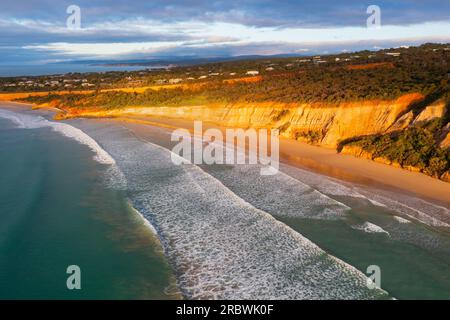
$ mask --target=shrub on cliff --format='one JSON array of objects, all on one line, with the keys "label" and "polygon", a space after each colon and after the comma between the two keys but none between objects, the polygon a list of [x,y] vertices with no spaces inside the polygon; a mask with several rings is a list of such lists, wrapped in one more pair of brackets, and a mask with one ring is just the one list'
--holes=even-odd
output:
[{"label": "shrub on cliff", "polygon": [[356,146],[371,154],[373,158],[381,157],[400,164],[403,167],[414,167],[431,176],[439,177],[450,169],[450,150],[444,150],[438,146],[437,140],[440,135],[443,125],[443,119],[435,119],[426,123],[410,127],[405,130],[383,135],[379,135],[367,136],[348,143],[351,146]]}]

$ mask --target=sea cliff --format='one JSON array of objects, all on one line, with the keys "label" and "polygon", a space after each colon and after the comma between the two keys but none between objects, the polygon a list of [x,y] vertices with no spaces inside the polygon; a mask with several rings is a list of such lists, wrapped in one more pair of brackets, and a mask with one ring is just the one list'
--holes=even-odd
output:
[{"label": "sea cliff", "polygon": [[[292,103],[266,102],[212,103],[195,105],[157,106],[129,106],[118,108],[108,108],[91,106],[87,108],[79,107],[66,107],[55,101],[40,104],[40,106],[57,107],[60,111],[55,118],[60,120],[78,117],[107,117],[142,116],[205,121],[225,127],[254,128],[278,128],[282,137],[338,150],[343,153],[368,159],[413,171],[422,172],[449,182],[447,153],[449,145],[449,134],[450,128],[448,124],[432,132],[426,143],[434,148],[431,152],[427,151],[423,154],[417,153],[414,146],[404,152],[415,153],[417,157],[426,157],[424,161],[412,161],[402,154],[398,158],[372,147],[375,143],[370,140],[370,147],[359,144],[358,139],[380,135],[389,135],[406,131],[410,128],[418,128],[437,119],[445,123],[446,112],[446,101],[437,99],[429,102],[425,96],[419,93],[409,93],[392,100],[366,100],[336,103]],[[391,139],[391,149],[395,141]],[[427,129],[423,129],[429,136]]]}]

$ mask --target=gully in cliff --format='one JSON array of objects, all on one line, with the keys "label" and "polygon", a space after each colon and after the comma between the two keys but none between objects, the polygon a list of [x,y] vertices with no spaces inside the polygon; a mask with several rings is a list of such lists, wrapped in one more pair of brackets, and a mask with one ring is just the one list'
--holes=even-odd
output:
[{"label": "gully in cliff", "polygon": [[177,165],[190,163],[197,164],[225,164],[229,165],[240,164],[259,164],[263,166],[260,171],[260,175],[273,175],[277,173],[279,168],[279,129],[269,129],[225,129],[225,138],[222,130],[214,128],[209,128],[203,132],[203,126],[201,121],[195,121],[193,136],[187,129],[178,129],[171,133],[171,141],[179,142],[173,147],[171,158],[173,163]]}]

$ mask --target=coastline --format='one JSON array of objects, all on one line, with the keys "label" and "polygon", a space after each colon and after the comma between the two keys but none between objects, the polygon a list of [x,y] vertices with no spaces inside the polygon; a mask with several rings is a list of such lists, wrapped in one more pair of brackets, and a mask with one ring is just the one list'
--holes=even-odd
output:
[{"label": "coastline", "polygon": [[[280,161],[287,164],[309,170],[346,181],[365,185],[374,186],[402,193],[420,197],[426,200],[433,201],[450,208],[450,184],[441,180],[416,172],[406,170],[370,160],[339,153],[335,150],[307,144],[303,142],[285,138],[280,138]],[[123,116],[111,118],[117,121],[161,127],[166,130],[181,128],[193,131],[193,121],[173,118],[160,118],[148,116],[133,116],[128,114]],[[12,107],[16,106],[21,108],[26,107],[31,109],[36,108],[31,104],[4,101],[0,101],[0,106],[7,104]],[[227,128],[213,123],[203,122],[203,129],[214,127],[223,130]],[[50,107],[38,108],[54,112],[60,111]]]},{"label": "coastline", "polygon": [[[49,113],[20,112],[17,122],[7,117],[8,113],[15,114],[13,108],[0,110],[6,117],[1,118],[1,130],[2,171],[0,211],[2,215],[0,229],[0,272],[9,276],[1,281],[0,298],[13,299],[181,299],[176,289],[176,279],[164,253],[159,239],[147,221],[132,207],[123,191],[108,184],[111,178],[116,176],[111,167],[96,159],[99,150],[92,150],[88,141],[45,126]],[[75,293],[60,285],[66,282],[65,271],[69,262],[81,266],[82,270],[88,270],[83,291]],[[71,126],[60,122],[56,126]],[[89,277],[89,272],[93,273],[94,277]],[[25,277],[29,273],[34,277]],[[112,264],[112,269],[105,271]],[[43,266],[36,269],[36,265]],[[74,128],[69,133],[78,129]]]},{"label": "coastline", "polygon": [[[443,181],[418,172],[414,172],[369,160],[339,153],[332,149],[310,145],[306,143],[285,138],[280,138],[280,162],[342,180],[354,183],[378,187],[423,198],[423,199],[433,201],[450,208],[450,184]],[[189,120],[175,119],[168,119],[140,116],[136,117],[124,116],[124,117],[113,118],[117,121],[155,126],[170,130],[183,128],[193,132],[193,122]],[[214,128],[227,129],[213,123],[203,122],[203,129]]]},{"label": "coastline", "polygon": [[[440,218],[439,213],[448,215],[448,211],[433,204],[417,208],[412,201],[411,211],[418,210],[419,216],[403,211],[370,195],[357,197],[353,191],[363,190],[365,186],[335,181],[316,174],[312,170],[300,170],[286,166],[287,162],[296,160],[283,158],[280,174],[263,181],[253,169],[236,166],[222,176],[223,168],[211,166],[196,166],[173,170],[183,170],[190,174],[172,175],[176,192],[158,179],[171,162],[167,155],[174,143],[169,141],[172,130],[183,126],[192,128],[193,122],[184,120],[119,117],[120,118],[75,119],[62,122],[80,129],[93,139],[117,161],[128,181],[132,181],[131,190],[140,190],[130,194],[128,204],[133,220],[148,231],[148,225],[140,223],[143,215],[147,221],[153,221],[180,288],[177,292],[172,285],[163,291],[175,298],[180,296],[171,295],[176,292],[187,298],[194,297],[188,287],[195,277],[184,268],[185,263],[196,265],[198,257],[190,260],[192,250],[204,257],[204,244],[197,247],[194,239],[207,239],[216,245],[205,252],[221,251],[227,257],[235,252],[241,252],[242,246],[252,248],[244,257],[251,256],[251,265],[262,271],[267,264],[266,251],[253,257],[254,241],[261,242],[260,237],[266,240],[268,231],[275,244],[284,244],[284,237],[299,234],[303,240],[297,246],[304,249],[303,257],[312,251],[304,246],[311,242],[331,256],[363,273],[368,265],[375,262],[385,268],[393,268],[385,280],[384,290],[395,298],[414,298],[423,296],[423,288],[431,284],[437,297],[446,296],[442,288],[446,284],[445,276],[439,276],[446,261],[441,255],[447,248],[448,225],[433,224]],[[254,219],[253,214],[246,215],[244,210],[267,213],[263,218],[269,229],[259,230],[248,236],[253,227],[244,232],[248,217]],[[30,111],[30,106],[10,104],[9,110],[24,114],[40,116],[50,120],[55,112],[51,110]],[[221,206],[221,198],[229,196],[237,200],[237,208],[232,216],[222,219],[223,214],[229,214],[228,210],[211,210],[210,206]],[[398,282],[407,284],[411,275],[420,275],[421,280],[416,287],[404,290]],[[236,267],[215,273],[220,263],[212,269],[202,265],[214,280]],[[197,183],[204,181],[203,176],[208,181],[217,182],[221,192],[215,192],[209,183],[196,188]],[[325,204],[333,213],[329,217],[326,209],[319,219],[313,218]],[[251,289],[253,281],[244,283],[239,297]],[[199,282],[202,287],[201,296],[208,297],[208,283]],[[428,236],[438,243],[438,247],[430,246],[421,236]],[[329,188],[331,196],[313,181],[336,189],[336,193]],[[374,182],[356,175],[353,179],[369,184]],[[367,188],[369,192],[374,191],[382,197],[386,190]],[[186,256],[185,247],[173,245],[173,243],[190,243]],[[429,259],[419,259],[424,252],[433,252]],[[281,229],[282,224],[288,226],[294,233],[287,233]],[[400,202],[404,200],[399,193],[391,193]],[[340,216],[340,209],[347,206],[346,216]],[[274,198],[270,196],[273,189],[281,191]],[[296,275],[302,279],[305,272],[302,268]],[[229,230],[227,226],[233,227],[229,233],[221,234],[221,230]],[[329,201],[316,203],[317,197]],[[169,219],[165,213],[169,210],[173,215]],[[204,123],[204,128],[218,125]],[[314,193],[304,192],[304,185]],[[307,167],[296,161],[296,167]],[[200,224],[205,228],[189,228]],[[272,271],[262,278],[274,276]],[[293,282],[290,277],[286,285],[290,286]],[[378,231],[364,229],[366,225]],[[210,192],[217,196],[211,201]],[[283,253],[281,258],[274,261],[285,261]],[[275,249],[277,255],[285,250]],[[398,217],[404,217],[401,223],[397,222]],[[342,284],[345,291],[348,279]],[[222,241],[231,245],[222,247]],[[247,263],[247,257],[238,264]],[[323,297],[329,291],[320,291]],[[180,238],[184,241],[168,241]],[[404,272],[404,266],[408,266],[408,272]],[[292,266],[294,262],[288,261],[287,265]],[[276,289],[269,294],[278,294]],[[446,217],[442,222],[450,223]],[[295,288],[302,293],[302,287]],[[231,218],[238,214],[236,221]],[[223,222],[219,227],[214,224]],[[234,237],[240,241],[233,242]]]}]

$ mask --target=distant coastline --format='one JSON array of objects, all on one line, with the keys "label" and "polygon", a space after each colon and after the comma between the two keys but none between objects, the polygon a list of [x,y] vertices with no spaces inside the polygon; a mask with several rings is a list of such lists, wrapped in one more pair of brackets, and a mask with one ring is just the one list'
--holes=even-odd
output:
[{"label": "distant coastline", "polygon": [[59,64],[28,65],[0,65],[0,77],[34,76],[53,75],[57,74],[78,73],[102,72],[119,71],[135,71],[147,69],[149,67],[137,65],[109,65],[77,64],[64,64]]}]

